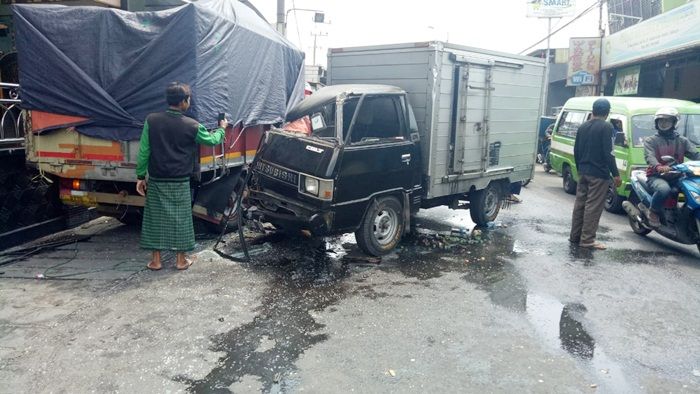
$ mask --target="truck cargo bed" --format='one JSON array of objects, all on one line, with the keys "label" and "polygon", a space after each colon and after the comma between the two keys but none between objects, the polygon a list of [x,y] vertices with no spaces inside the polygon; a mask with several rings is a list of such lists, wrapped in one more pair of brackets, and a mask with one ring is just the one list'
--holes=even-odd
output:
[{"label": "truck cargo bed", "polygon": [[425,197],[430,199],[483,189],[492,181],[497,179],[515,182],[532,178],[537,144],[537,125],[540,113],[542,86],[545,67],[543,60],[438,42],[330,49],[328,56],[328,84],[382,84],[398,86],[406,91],[415,114],[422,141],[422,148]]}]

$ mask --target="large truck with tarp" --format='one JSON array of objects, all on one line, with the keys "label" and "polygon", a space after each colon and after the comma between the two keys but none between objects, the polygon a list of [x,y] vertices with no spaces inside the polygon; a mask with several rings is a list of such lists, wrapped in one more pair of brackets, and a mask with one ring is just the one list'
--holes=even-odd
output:
[{"label": "large truck with tarp", "polygon": [[61,200],[66,204],[96,207],[100,213],[114,216],[127,223],[139,222],[145,199],[136,193],[136,159],[144,120],[149,113],[166,110],[165,88],[172,80],[187,83],[192,87],[192,105],[187,114],[209,128],[215,128],[219,113],[227,113],[230,127],[222,144],[215,147],[201,147],[198,162],[193,163],[193,215],[217,226],[232,206],[241,173],[254,155],[265,128],[283,121],[288,108],[304,97],[304,54],[278,33],[251,7],[239,1],[207,0],[157,12],[133,12],[95,7],[68,7],[57,5],[13,5],[19,60],[19,75],[26,125],[26,161],[43,176],[59,184]]}]

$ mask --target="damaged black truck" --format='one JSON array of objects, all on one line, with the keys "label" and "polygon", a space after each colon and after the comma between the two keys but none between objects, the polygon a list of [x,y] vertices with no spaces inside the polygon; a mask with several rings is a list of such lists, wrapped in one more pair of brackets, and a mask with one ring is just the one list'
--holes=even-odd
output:
[{"label": "damaged black truck", "polygon": [[[367,77],[364,84],[341,84],[321,89],[289,111],[284,126],[266,132],[252,170],[249,197],[255,216],[289,232],[306,231],[317,236],[354,232],[359,247],[367,254],[377,256],[391,252],[409,229],[413,217],[419,209],[445,205],[454,208],[468,208],[476,225],[484,225],[495,219],[512,185],[533,178],[543,63],[537,59],[490,53],[488,58],[468,55],[476,50],[437,43],[405,48],[397,46],[363,48],[360,56],[378,56],[367,64],[376,66],[378,57],[396,63],[407,53],[414,59],[425,55],[426,68],[421,81],[405,88],[383,84],[381,78]],[[333,57],[329,54],[329,70],[340,79]],[[431,63],[440,62],[441,73],[428,72]],[[357,80],[357,67],[353,67],[353,79]],[[365,71],[368,76],[377,74],[371,69]],[[388,57],[379,56],[399,49]],[[393,64],[398,71],[402,65]]]}]

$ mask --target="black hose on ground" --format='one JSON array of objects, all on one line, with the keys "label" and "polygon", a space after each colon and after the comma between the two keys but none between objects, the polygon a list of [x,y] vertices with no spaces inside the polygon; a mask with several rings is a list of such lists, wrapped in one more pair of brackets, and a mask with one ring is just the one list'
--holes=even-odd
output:
[{"label": "black hose on ground", "polygon": [[[261,157],[264,150],[264,146],[262,142],[265,137],[265,132],[259,141],[255,156],[250,166],[241,189],[240,193],[238,193],[236,200],[234,204],[235,208],[231,210],[225,219],[221,234],[219,236],[213,248],[213,251],[222,257],[235,262],[250,262],[250,256],[243,232],[243,213],[241,210],[242,201],[245,189],[249,182],[252,175],[252,170],[255,166],[257,160]],[[245,256],[243,259],[228,254],[218,249],[218,246],[226,233],[231,216],[236,213],[238,211],[238,230],[239,240]]]}]

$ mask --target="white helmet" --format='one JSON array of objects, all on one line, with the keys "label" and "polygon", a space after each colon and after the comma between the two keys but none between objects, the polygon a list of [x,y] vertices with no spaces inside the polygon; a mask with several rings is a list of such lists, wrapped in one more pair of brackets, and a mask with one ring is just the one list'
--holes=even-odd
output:
[{"label": "white helmet", "polygon": [[655,114],[654,120],[656,128],[660,130],[658,124],[660,119],[668,119],[672,121],[672,125],[670,129],[675,129],[677,123],[679,119],[679,113],[676,108],[672,107],[663,107],[658,110]]}]

